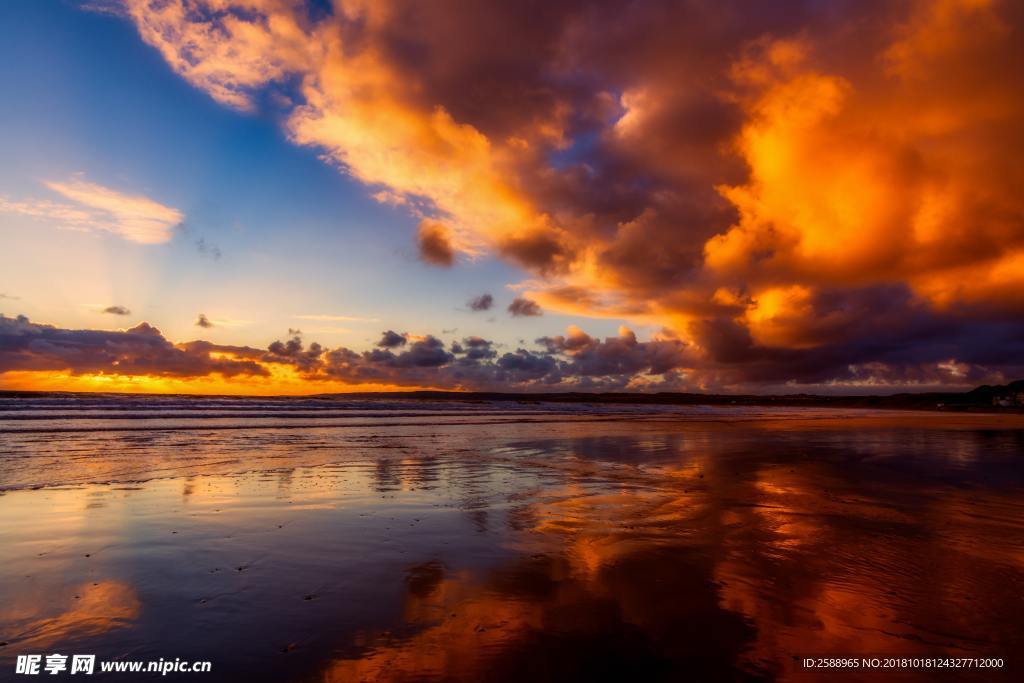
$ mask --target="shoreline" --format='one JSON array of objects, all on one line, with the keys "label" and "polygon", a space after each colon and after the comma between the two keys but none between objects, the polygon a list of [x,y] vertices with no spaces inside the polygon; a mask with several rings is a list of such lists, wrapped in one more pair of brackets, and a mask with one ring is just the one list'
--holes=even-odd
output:
[{"label": "shoreline", "polygon": [[[492,452],[493,442],[548,437],[568,433],[578,439],[582,429],[589,438],[614,439],[627,434],[662,438],[674,436],[701,439],[738,434],[762,434],[767,438],[789,434],[832,434],[849,441],[851,432],[1017,433],[1024,434],[1024,413],[945,413],[926,411],[843,408],[819,414],[820,408],[781,408],[774,414],[743,414],[749,408],[739,406],[735,415],[661,414],[551,415],[549,419],[471,420],[415,422],[332,422],[280,424],[260,417],[247,424],[202,424],[201,420],[189,424],[74,427],[61,426],[18,429],[0,428],[16,450],[36,448],[31,444],[48,434],[73,450],[99,438],[114,452],[121,452],[125,442],[147,433],[159,441],[147,441],[156,455],[150,460],[107,456],[90,462],[86,471],[74,472],[85,464],[65,464],[60,447],[51,453],[32,456],[42,461],[15,460],[1,473],[7,481],[0,485],[0,496],[18,491],[55,490],[69,486],[137,484],[193,476],[243,476],[298,468],[313,469],[398,457],[466,458],[466,452],[477,452],[473,460],[483,463],[502,459]],[[201,440],[215,437],[217,456],[214,460],[193,459],[188,455],[194,448],[207,448]],[[272,451],[286,434],[291,441],[285,462]],[[47,482],[29,474],[42,469],[51,472]],[[453,418],[450,413],[424,417]],[[48,468],[71,466],[61,473]]]},{"label": "shoreline", "polygon": [[129,400],[175,399],[184,401],[227,400],[241,402],[272,401],[284,404],[305,401],[314,401],[326,404],[348,400],[465,403],[514,403],[520,405],[569,404],[680,406],[709,406],[870,409],[900,411],[923,411],[945,413],[1024,414],[1024,404],[1000,405],[993,402],[1001,400],[1020,402],[1024,392],[1024,380],[998,387],[983,386],[967,392],[937,392],[851,395],[785,394],[781,395],[711,394],[664,392],[650,393],[612,392],[587,393],[582,392],[520,393],[492,392],[428,391],[361,392],[295,395],[279,394],[258,395],[100,392],[71,392],[0,390],[0,399],[82,398],[87,399],[107,397]]}]

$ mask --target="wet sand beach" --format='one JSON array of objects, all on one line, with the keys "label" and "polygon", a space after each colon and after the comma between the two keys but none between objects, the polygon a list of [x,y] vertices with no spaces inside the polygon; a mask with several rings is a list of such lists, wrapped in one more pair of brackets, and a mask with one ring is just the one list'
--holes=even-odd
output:
[{"label": "wet sand beach", "polygon": [[[209,659],[212,673],[180,675],[195,680],[303,681],[842,680],[1019,680],[1024,634],[1024,416],[778,408],[371,404],[159,402],[92,401],[5,405],[0,422],[0,670],[11,672],[18,653],[95,653],[98,660]],[[1002,669],[807,671],[804,657],[1002,657]]]}]

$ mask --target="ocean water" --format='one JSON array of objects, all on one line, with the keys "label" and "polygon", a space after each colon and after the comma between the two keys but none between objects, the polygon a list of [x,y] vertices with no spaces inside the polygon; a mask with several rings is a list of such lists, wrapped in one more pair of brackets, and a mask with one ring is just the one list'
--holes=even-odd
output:
[{"label": "ocean water", "polygon": [[[817,409],[302,398],[264,399],[50,395],[0,399],[0,680],[13,673],[17,654],[95,654],[100,661],[208,660],[211,673],[169,675],[171,679],[279,681],[866,680],[1020,680],[1024,625],[1024,421],[1021,416]],[[953,672],[917,667],[837,672],[805,669],[804,659],[857,658],[975,661]]]}]

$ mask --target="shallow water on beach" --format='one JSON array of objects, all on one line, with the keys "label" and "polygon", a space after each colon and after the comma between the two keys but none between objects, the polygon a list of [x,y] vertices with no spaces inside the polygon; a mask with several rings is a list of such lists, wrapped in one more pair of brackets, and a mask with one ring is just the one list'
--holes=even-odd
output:
[{"label": "shallow water on beach", "polygon": [[[1024,421],[1017,417],[799,409],[474,406],[361,405],[329,415],[293,402],[292,418],[228,405],[212,416],[192,405],[161,415],[141,398],[138,407],[85,405],[74,419],[70,407],[31,406],[37,417],[0,416],[0,642],[0,671],[13,672],[15,654],[90,653],[102,660],[210,659],[214,672],[181,678],[266,681],[871,680],[867,671],[815,672],[800,668],[803,657],[891,656],[1002,657],[1006,668],[951,672],[954,680],[1019,680],[1024,631]],[[880,672],[884,680],[936,680],[939,671]]]}]

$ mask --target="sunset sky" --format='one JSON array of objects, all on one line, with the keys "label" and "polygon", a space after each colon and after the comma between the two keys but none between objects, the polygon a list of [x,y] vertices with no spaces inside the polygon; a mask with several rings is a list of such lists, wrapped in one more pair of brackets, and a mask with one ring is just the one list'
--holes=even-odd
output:
[{"label": "sunset sky", "polygon": [[301,393],[385,389],[777,391],[877,392],[1000,383],[1024,376],[1024,3],[992,0],[711,2],[473,2],[469,0],[7,0],[0,13],[0,388],[237,393]]}]

